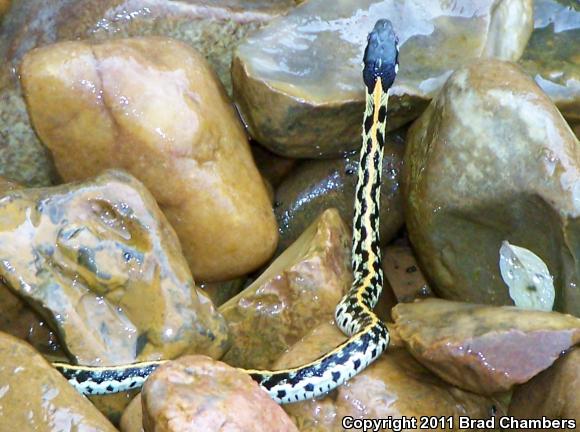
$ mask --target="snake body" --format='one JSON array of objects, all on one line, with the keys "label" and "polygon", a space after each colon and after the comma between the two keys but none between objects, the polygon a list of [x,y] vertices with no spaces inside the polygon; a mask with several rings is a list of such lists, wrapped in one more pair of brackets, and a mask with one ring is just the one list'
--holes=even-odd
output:
[{"label": "snake body", "polygon": [[[363,125],[362,144],[356,191],[353,233],[352,260],[354,279],[352,287],[337,306],[335,317],[337,325],[350,338],[330,352],[309,363],[293,368],[273,371],[267,370],[245,370],[277,403],[289,403],[313,398],[326,393],[360,372],[381,355],[389,344],[389,334],[386,326],[372,311],[382,291],[383,277],[380,262],[379,235],[379,207],[382,159],[386,125],[388,95],[398,69],[398,52],[397,39],[389,20],[379,20],[370,34],[364,56],[363,78],[366,90],[366,106]],[[54,367],[60,371],[78,391],[86,395],[113,393],[141,387],[149,375],[167,360],[161,360],[124,365],[100,367],[53,363]]]}]

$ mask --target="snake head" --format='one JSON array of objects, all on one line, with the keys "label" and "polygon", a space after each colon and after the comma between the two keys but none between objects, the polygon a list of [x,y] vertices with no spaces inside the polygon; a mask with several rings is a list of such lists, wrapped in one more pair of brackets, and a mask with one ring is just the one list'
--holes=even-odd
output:
[{"label": "snake head", "polygon": [[368,36],[367,41],[367,45],[364,54],[364,60],[363,78],[369,92],[373,92],[377,79],[380,78],[382,82],[382,87],[385,91],[393,85],[398,68],[398,39],[393,29],[392,23],[386,19],[382,19],[377,21],[374,28]]}]

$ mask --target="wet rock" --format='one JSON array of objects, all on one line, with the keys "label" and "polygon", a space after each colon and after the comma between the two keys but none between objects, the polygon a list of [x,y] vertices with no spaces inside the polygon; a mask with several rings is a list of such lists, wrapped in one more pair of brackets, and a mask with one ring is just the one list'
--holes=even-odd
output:
[{"label": "wet rock", "polygon": [[516,387],[509,409],[509,414],[517,418],[534,419],[545,417],[553,419],[575,419],[576,425],[580,425],[580,394],[578,390],[580,386],[580,349],[575,349],[561,357],[548,369],[521,386]]},{"label": "wet rock", "polygon": [[534,0],[534,31],[519,63],[536,81],[539,86],[548,94],[576,133],[580,138],[580,72],[577,45],[580,38],[580,9],[577,3],[561,0]]},{"label": "wet rock", "polygon": [[[351,416],[356,419],[363,418],[413,417],[428,416],[455,416],[464,415],[474,418],[489,418],[495,408],[500,415],[504,409],[495,400],[463,391],[448,384],[432,374],[413,359],[404,349],[392,347],[364,371],[323,398],[283,406],[301,432],[341,432],[345,430],[341,423],[344,416]],[[295,345],[276,362],[273,368],[281,368],[299,365],[311,360],[330,350],[343,341],[345,337],[333,324],[325,323],[315,329],[300,342]],[[415,428],[406,427],[407,430],[419,429],[419,422]]]},{"label": "wet rock", "polygon": [[25,103],[19,90],[8,87],[2,88],[2,80],[0,71],[0,175],[10,178],[29,186],[46,186],[57,182],[58,177],[47,150],[39,141],[30,123]]},{"label": "wet rock", "polygon": [[4,60],[9,67],[17,67],[22,56],[30,49],[60,41],[86,39],[100,40],[141,36],[167,36],[184,42],[202,52],[228,88],[230,80],[229,71],[233,49],[245,36],[293,6],[292,0],[215,0],[211,2],[196,0],[152,2],[145,0],[104,0],[96,3],[91,0],[49,0],[39,3],[34,0],[20,0],[10,12],[1,33],[0,53],[4,54]]},{"label": "wet rock", "polygon": [[492,307],[434,299],[407,304],[399,303],[392,312],[398,334],[414,357],[444,380],[464,389],[480,394],[492,394],[510,390],[516,384],[524,383],[549,366],[566,350],[580,342],[580,319],[559,313],[519,309],[514,307]]},{"label": "wet rock", "polygon": [[142,418],[143,420],[142,409],[141,394],[139,394],[133,398],[123,413],[120,422],[120,428],[121,432],[143,432],[143,425]]},{"label": "wet rock", "polygon": [[113,425],[118,426],[120,422],[122,415],[130,403],[140,392],[140,390],[133,390],[119,393],[103,395],[92,395],[87,397],[97,409],[108,418]]},{"label": "wet rock", "polygon": [[0,333],[0,394],[0,409],[2,426],[9,426],[9,430],[59,432],[115,432],[116,430],[88,400],[82,396],[39,354],[27,344],[11,336]]},{"label": "wet rock", "polygon": [[398,302],[411,302],[416,299],[428,297],[432,297],[433,293],[427,283],[410,246],[406,244],[394,244],[386,247],[383,251],[382,266],[385,278],[389,283],[393,291]]},{"label": "wet rock", "polygon": [[26,55],[21,68],[23,88],[33,123],[40,138],[51,151],[60,175],[67,181],[88,178],[107,168],[123,168],[141,180],[152,193],[177,233],[185,256],[196,279],[211,281],[233,279],[257,268],[273,255],[277,240],[277,226],[263,181],[254,164],[244,130],[214,74],[200,54],[182,43],[166,38],[138,38],[111,41],[90,45],[85,42],[67,42],[33,50]]},{"label": "wet rock", "polygon": [[297,432],[296,428],[281,408],[246,374],[225,364],[203,356],[187,356],[163,365],[147,380],[142,392],[143,424],[145,432],[194,431],[240,431]]},{"label": "wet rock", "polygon": [[0,332],[9,334],[25,341],[32,345],[34,349],[45,355],[49,355],[66,359],[66,355],[62,350],[56,336],[45,321],[29,307],[5,285],[0,283]]},{"label": "wet rock", "polygon": [[228,323],[232,337],[232,346],[223,359],[229,364],[246,368],[269,368],[272,362],[317,324],[332,319],[336,306],[352,282],[350,259],[350,232],[336,209],[328,209],[314,223],[247,288],[219,308]]},{"label": "wet rock", "polygon": [[290,173],[297,163],[296,159],[287,158],[279,156],[265,149],[264,147],[255,144],[251,146],[253,156],[257,166],[264,179],[270,183],[272,187],[277,187],[288,174]]},{"label": "wet rock", "polygon": [[[45,186],[58,181],[57,176],[48,154],[36,137],[30,123],[18,84],[17,72],[21,57],[32,48],[64,40],[95,39],[99,40],[144,35],[164,35],[183,41],[201,51],[216,71],[226,88],[231,91],[230,66],[233,49],[243,37],[293,6],[292,0],[218,0],[210,2],[202,0],[170,1],[128,0],[104,0],[96,2],[89,0],[20,0],[15,2],[0,27],[0,122],[0,174],[19,180],[28,185]],[[0,0],[0,6],[5,0]]]},{"label": "wet rock", "polygon": [[[358,176],[359,154],[355,153],[338,159],[315,160],[304,162],[289,175],[276,190],[274,211],[280,228],[280,237],[278,252],[284,251],[326,208],[337,208],[343,220],[352,228],[353,208],[357,180]],[[404,147],[404,130],[388,135],[382,168],[380,238],[383,244],[387,244],[403,225],[403,206],[400,188],[400,180]]]},{"label": "wet rock", "polygon": [[237,294],[242,290],[246,282],[245,278],[222,282],[199,282],[198,285],[209,297],[214,305],[218,307]]},{"label": "wet rock", "polygon": [[72,357],[81,364],[116,364],[156,358],[170,358],[186,353],[201,352],[218,358],[227,348],[227,326],[208,298],[196,289],[174,232],[146,188],[133,177],[119,171],[108,171],[87,183],[37,189],[18,190],[4,195],[0,200],[0,274],[7,285],[49,322]]},{"label": "wet rock", "polygon": [[495,57],[516,61],[523,51],[532,29],[532,2],[528,0],[437,1],[393,2],[389,0],[360,0],[342,1],[330,9],[326,0],[315,0],[306,2],[249,36],[235,51],[232,69],[234,97],[253,137],[274,152],[288,157],[337,157],[360,146],[360,135],[365,96],[361,73],[361,62],[367,35],[379,17],[390,17],[400,40],[400,71],[390,97],[388,128],[392,131],[418,116],[453,71],[479,57]]},{"label": "wet rock", "polygon": [[528,249],[543,260],[554,277],[556,291],[555,310],[580,315],[580,226],[580,163],[579,142],[551,101],[522,70],[510,63],[497,61],[482,61],[457,71],[450,79],[422,116],[409,130],[405,158],[404,187],[407,228],[417,256],[433,288],[441,297],[474,303],[497,304],[513,304],[499,270],[499,250],[503,241]]}]

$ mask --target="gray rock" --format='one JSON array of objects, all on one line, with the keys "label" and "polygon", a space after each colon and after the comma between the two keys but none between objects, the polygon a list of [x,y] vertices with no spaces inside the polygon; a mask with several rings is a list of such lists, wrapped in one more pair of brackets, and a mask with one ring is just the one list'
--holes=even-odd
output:
[{"label": "gray rock", "polygon": [[476,63],[455,72],[425,112],[409,129],[405,157],[404,188],[406,221],[410,237],[418,258],[435,291],[444,298],[475,303],[496,304],[513,304],[499,271],[499,250],[503,241],[528,249],[544,261],[553,277],[556,291],[555,310],[580,316],[580,165],[579,142],[548,96],[518,67],[512,63],[488,60]]},{"label": "gray rock", "polygon": [[327,0],[312,0],[304,3],[250,36],[236,50],[232,68],[235,99],[253,137],[274,152],[288,157],[336,157],[360,146],[360,126],[364,103],[361,63],[366,37],[377,19],[383,17],[391,19],[400,40],[400,69],[389,106],[389,129],[393,130],[417,117],[455,69],[479,57],[495,57],[516,61],[523,51],[532,30],[532,0],[429,1],[355,0],[336,0],[330,8]]},{"label": "gray rock", "polygon": [[575,132],[580,137],[580,60],[578,56],[578,45],[580,41],[580,5],[577,1],[557,0],[534,0],[534,31],[519,63],[528,73],[532,75],[540,87],[549,95]]}]

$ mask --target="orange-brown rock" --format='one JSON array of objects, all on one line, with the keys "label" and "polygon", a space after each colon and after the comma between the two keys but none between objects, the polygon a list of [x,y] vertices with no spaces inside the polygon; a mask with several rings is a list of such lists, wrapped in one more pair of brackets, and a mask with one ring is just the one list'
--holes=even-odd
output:
[{"label": "orange-brown rock", "polygon": [[10,7],[11,3],[11,0],[0,0],[0,20],[2,17],[7,11]]},{"label": "orange-brown rock", "polygon": [[0,332],[0,431],[67,432],[115,432],[116,430],[108,421],[87,399],[82,396],[40,355],[27,344],[9,335]]},{"label": "orange-brown rock", "polygon": [[257,280],[239,294],[221,306],[219,310],[228,322],[232,337],[232,347],[223,360],[235,366],[250,368],[269,368],[274,360],[315,326],[333,317],[335,308],[346,290],[350,287],[352,279],[350,260],[350,232],[335,209],[328,209],[294,243],[267,268]]},{"label": "orange-brown rock", "polygon": [[563,351],[580,342],[580,319],[559,313],[519,309],[514,307],[493,307],[434,299],[428,299],[411,303],[400,303],[392,311],[396,329],[411,354],[425,366],[448,382],[479,394],[492,394],[510,390],[514,385],[523,383],[551,365]]},{"label": "orange-brown rock", "polygon": [[429,297],[433,295],[418,264],[416,259],[410,246],[406,244],[395,244],[386,247],[383,251],[382,266],[385,278],[389,283],[395,295],[398,302],[409,302],[419,298]]},{"label": "orange-brown rock", "polygon": [[82,42],[67,42],[33,50],[26,55],[21,66],[22,83],[31,119],[40,138],[52,153],[59,173],[66,180],[86,179],[107,168],[123,168],[141,180],[153,194],[178,235],[186,258],[195,277],[207,281],[231,279],[256,269],[272,255],[277,243],[277,228],[264,183],[254,164],[244,130],[213,71],[199,53],[182,43],[166,38],[135,38],[94,43]]},{"label": "orange-brown rock", "polygon": [[540,419],[544,416],[553,419],[566,419],[575,420],[576,428],[580,426],[580,372],[580,349],[574,349],[561,357],[548,369],[515,389],[509,409],[509,414],[520,419]]},{"label": "orange-brown rock", "polygon": [[[427,416],[452,416],[456,418],[461,415],[477,418],[489,418],[493,412],[502,413],[503,407],[495,400],[460,390],[441,380],[415,361],[404,349],[391,347],[383,355],[364,371],[323,398],[284,406],[286,411],[294,421],[301,432],[343,432],[342,420],[346,415],[358,419],[414,417]],[[299,365],[307,362],[330,350],[343,341],[345,337],[333,324],[325,323],[316,328],[300,342],[295,345],[274,364],[275,369]],[[445,430],[441,424],[432,430]],[[419,421],[414,429],[419,429]],[[379,430],[391,430],[386,427]]]},{"label": "orange-brown rock", "polygon": [[141,394],[134,397],[124,411],[121,418],[119,427],[120,427],[121,432],[143,432],[143,422]]},{"label": "orange-brown rock", "polygon": [[111,364],[132,362],[138,359],[170,358],[186,353],[199,352],[219,358],[227,347],[228,336],[226,323],[207,297],[195,287],[175,233],[144,186],[128,174],[118,171],[108,171],[91,181],[48,188],[15,190],[4,195],[0,201],[0,274],[7,285],[49,322],[72,357],[78,362],[88,364]]},{"label": "orange-brown rock", "polygon": [[175,432],[179,431],[230,432],[240,431],[269,432],[299,432],[280,406],[246,374],[221,362],[202,356],[186,356],[166,364],[156,370],[146,382],[142,391],[143,423],[145,432]]}]

